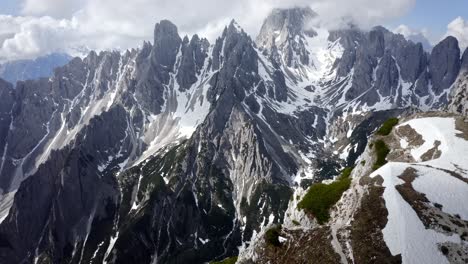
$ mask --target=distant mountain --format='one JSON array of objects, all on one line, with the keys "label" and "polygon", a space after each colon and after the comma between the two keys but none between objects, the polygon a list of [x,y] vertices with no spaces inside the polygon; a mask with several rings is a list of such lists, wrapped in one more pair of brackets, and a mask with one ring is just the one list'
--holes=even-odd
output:
[{"label": "distant mountain", "polygon": [[[320,15],[307,8],[275,9],[264,23],[255,41],[233,20],[213,44],[200,36],[181,37],[176,26],[165,19],[155,25],[153,42],[125,52],[90,52],[86,58],[75,58],[55,71],[52,77],[19,82],[15,88],[0,80],[0,263],[205,263],[237,256],[240,263],[415,263],[416,256],[439,263],[458,259],[457,252],[466,252],[467,213],[458,199],[467,193],[468,168],[464,158],[467,146],[466,122],[458,113],[466,113],[466,68],[468,56],[462,57],[457,38],[447,37],[427,53],[422,46],[378,26],[366,31],[353,28],[334,30],[309,26],[309,20]],[[314,186],[328,191],[311,198],[319,212],[303,210],[298,204]],[[386,119],[400,116],[400,125],[382,136],[374,133]],[[442,194],[438,195],[434,186],[440,187]],[[436,176],[447,180],[444,184]]]},{"label": "distant mountain", "polygon": [[54,53],[49,55],[48,55],[31,60],[20,60],[7,62],[3,64],[0,64],[0,78],[1,78],[11,83],[16,85],[16,81],[22,81],[36,79],[44,77],[49,77],[53,75],[53,70],[58,67],[62,66],[66,64],[70,61],[72,57],[66,54],[60,53]]}]

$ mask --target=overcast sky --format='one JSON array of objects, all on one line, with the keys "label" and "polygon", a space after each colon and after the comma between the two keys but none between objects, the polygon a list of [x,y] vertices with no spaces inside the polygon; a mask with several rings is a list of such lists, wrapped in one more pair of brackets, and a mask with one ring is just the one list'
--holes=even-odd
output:
[{"label": "overcast sky", "polygon": [[460,41],[462,48],[468,46],[468,15],[468,0],[323,0],[183,0],[0,0],[0,60],[13,59],[32,58],[52,52],[66,52],[74,55],[83,50],[124,49],[139,46],[143,40],[152,40],[154,23],[162,19],[169,19],[177,25],[181,34],[198,34],[212,40],[218,36],[223,28],[231,19],[235,19],[252,36],[256,35],[263,20],[273,7],[311,6],[320,16],[322,25],[333,29],[341,26],[337,21],[351,21],[364,29],[376,25],[384,25],[390,29],[408,36],[424,36],[434,43],[448,35],[455,35]]}]

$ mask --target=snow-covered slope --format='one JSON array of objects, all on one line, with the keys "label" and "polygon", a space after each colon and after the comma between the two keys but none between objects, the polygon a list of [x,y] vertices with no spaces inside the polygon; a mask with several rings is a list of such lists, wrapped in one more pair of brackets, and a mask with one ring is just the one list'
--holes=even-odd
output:
[{"label": "snow-covered slope", "polygon": [[[410,153],[415,162],[406,163],[398,162],[390,162],[378,170],[372,173],[371,177],[379,175],[383,177],[385,190],[383,196],[389,213],[388,222],[383,231],[385,241],[393,255],[401,254],[403,263],[454,263],[458,261],[445,257],[440,248],[444,245],[455,258],[460,247],[464,253],[459,260],[467,258],[466,232],[468,228],[468,208],[465,203],[468,199],[468,164],[466,156],[468,152],[468,136],[467,131],[468,123],[462,122],[463,118],[443,117],[427,117],[410,120],[396,127],[397,135],[400,127],[408,126],[413,129],[411,136],[421,135],[423,143],[414,145],[405,143],[409,141],[405,135],[395,136],[403,142],[402,151]],[[427,200],[424,208],[412,201],[408,202],[397,187],[406,183],[401,177],[409,174],[414,175],[415,179],[408,183],[413,189],[413,194],[423,195]],[[433,218],[434,223],[428,224],[421,215],[430,210],[435,210],[439,208],[445,216],[444,220]],[[458,232],[453,226],[457,224],[456,218],[461,223],[459,228],[463,230]],[[423,154],[428,153],[436,146],[436,150],[429,156]],[[457,130],[456,122],[464,131]],[[411,168],[412,172],[407,171]]]},{"label": "snow-covered slope", "polygon": [[[353,169],[351,186],[331,210],[331,219],[322,225],[317,224],[312,213],[306,213],[297,207],[305,192],[302,188],[297,188],[288,208],[284,223],[280,232],[282,246],[278,247],[266,243],[264,232],[257,235],[250,246],[242,249],[239,263],[247,263],[251,260],[261,263],[281,263],[287,261],[310,261],[310,263],[333,263],[334,261],[344,263],[366,263],[371,259],[379,263],[464,263],[468,258],[468,208],[465,203],[468,199],[468,171],[466,157],[468,150],[468,123],[463,117],[437,113],[431,113],[402,118],[402,122],[387,136],[374,135]],[[376,161],[376,150],[374,144],[377,140],[382,140],[390,150],[387,157],[388,163],[374,171],[373,166]],[[309,252],[318,250],[323,252],[320,259],[309,259],[315,255]]]}]

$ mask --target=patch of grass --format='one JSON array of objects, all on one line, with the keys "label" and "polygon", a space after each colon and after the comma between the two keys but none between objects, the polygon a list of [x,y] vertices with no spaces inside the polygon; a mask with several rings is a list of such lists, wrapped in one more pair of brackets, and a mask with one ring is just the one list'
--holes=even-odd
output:
[{"label": "patch of grass", "polygon": [[383,123],[383,124],[379,129],[377,132],[377,134],[382,136],[386,136],[390,134],[394,126],[395,126],[398,124],[399,120],[398,118],[391,118],[389,119]]},{"label": "patch of grass", "polygon": [[212,262],[209,264],[235,264],[237,262],[238,256],[232,256],[234,257],[230,257],[223,260],[222,261]]},{"label": "patch of grass", "polygon": [[329,209],[333,207],[339,200],[344,192],[350,187],[351,181],[350,175],[353,169],[354,168],[345,168],[342,172],[341,176],[334,182],[330,184],[326,184],[320,183],[312,185],[303,199],[299,203],[297,207],[311,213],[315,216],[319,224],[323,224],[327,222],[330,217],[329,213]]},{"label": "patch of grass", "polygon": [[282,246],[279,240],[279,238],[281,230],[281,226],[276,226],[267,230],[265,234],[265,240],[268,245],[272,245],[276,247]]},{"label": "patch of grass", "polygon": [[378,169],[387,163],[386,158],[390,151],[389,149],[383,140],[378,140],[374,142],[375,148],[375,153],[377,157],[377,158],[373,166],[373,170],[377,170]]},{"label": "patch of grass", "polygon": [[344,169],[343,170],[341,174],[339,179],[348,178],[349,178],[350,175],[353,170],[353,168],[352,167],[348,167]]}]

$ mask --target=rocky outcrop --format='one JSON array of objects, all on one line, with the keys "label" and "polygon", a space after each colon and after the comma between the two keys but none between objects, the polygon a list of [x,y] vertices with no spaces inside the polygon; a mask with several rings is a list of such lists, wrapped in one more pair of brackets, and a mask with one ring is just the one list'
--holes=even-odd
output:
[{"label": "rocky outcrop", "polygon": [[449,88],[453,83],[457,77],[460,69],[460,51],[457,39],[453,37],[448,37],[433,48],[430,58],[429,70],[431,77],[433,85],[432,89],[436,95],[440,95],[443,91]]},{"label": "rocky outcrop", "polygon": [[[339,40],[344,49],[342,58],[337,61],[337,76],[344,77],[352,75],[352,83],[346,93],[346,100],[358,99],[361,103],[369,106],[386,101],[394,106],[403,107],[414,105],[425,108],[437,108],[447,103],[447,94],[440,96],[445,91],[451,87],[459,73],[460,65],[458,42],[453,38],[448,38],[435,47],[430,55],[425,52],[421,44],[405,40],[401,35],[396,35],[381,27],[376,27],[366,35],[353,30],[336,31],[330,34],[329,40]],[[391,79],[394,86],[394,93],[388,93],[388,75],[382,75],[382,71],[393,72]],[[390,57],[396,63],[388,64]],[[384,53],[387,57],[382,59]],[[355,43],[359,43],[357,49]],[[374,89],[368,89],[371,85]]]},{"label": "rocky outcrop", "polygon": [[188,36],[184,38],[181,49],[181,64],[178,72],[177,73],[177,81],[180,86],[181,90],[185,90],[189,88],[197,81],[197,77],[201,72],[203,68],[207,55],[209,44],[206,39],[201,39],[195,34],[189,42]]},{"label": "rocky outcrop", "polygon": [[453,84],[453,89],[451,93],[451,97],[450,102],[448,108],[450,112],[457,113],[464,115],[468,115],[468,48],[464,53],[462,59],[461,67],[460,69],[460,73],[454,85]]},{"label": "rocky outcrop", "polygon": [[[455,191],[449,196],[466,194],[466,173],[457,170],[465,166],[462,159],[457,158],[453,155],[466,147],[467,124],[463,117],[445,113],[432,112],[421,114],[404,113],[399,125],[390,130],[388,135],[369,135],[365,130],[378,116],[371,117],[353,132],[353,137],[365,137],[370,139],[357,163],[353,163],[349,188],[341,196],[329,211],[330,219],[320,224],[314,219],[318,218],[313,211],[302,212],[300,205],[310,193],[298,188],[289,203],[288,213],[282,226],[270,225],[265,232],[258,234],[249,246],[240,251],[238,263],[280,263],[284,262],[333,263],[373,262],[386,263],[403,263],[422,260],[428,263],[449,261],[461,262],[468,256],[462,249],[467,238],[463,234],[468,227],[466,214],[454,212],[463,212],[463,206],[456,202],[452,205],[458,209],[447,210],[448,204],[442,205],[434,201],[441,193],[441,189]],[[413,151],[425,144],[423,139],[432,141],[438,146],[446,144],[452,139],[458,142],[458,146],[431,156],[423,153],[415,155]],[[388,151],[384,160],[386,164],[379,169],[375,167],[380,150],[376,148],[379,141],[387,147]],[[324,202],[329,193],[314,192],[314,201]],[[418,238],[407,236],[407,229],[400,229],[407,225],[413,226],[412,232],[418,234]],[[417,255],[407,248],[417,249],[425,255]],[[440,167],[429,165],[434,161],[444,167]],[[457,237],[452,243],[450,236]],[[440,160],[451,160],[441,164]],[[435,138],[426,136],[437,134]],[[423,242],[420,237],[428,237]]]}]

